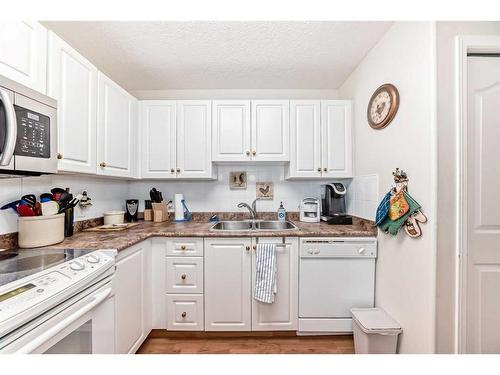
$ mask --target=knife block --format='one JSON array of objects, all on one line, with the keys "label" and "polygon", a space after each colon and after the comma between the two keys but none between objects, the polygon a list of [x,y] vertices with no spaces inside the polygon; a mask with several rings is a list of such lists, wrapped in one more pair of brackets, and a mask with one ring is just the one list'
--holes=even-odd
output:
[{"label": "knife block", "polygon": [[153,217],[153,221],[156,222],[163,222],[167,221],[169,217],[169,213],[167,209],[167,206],[165,202],[160,202],[162,203],[152,203]]}]

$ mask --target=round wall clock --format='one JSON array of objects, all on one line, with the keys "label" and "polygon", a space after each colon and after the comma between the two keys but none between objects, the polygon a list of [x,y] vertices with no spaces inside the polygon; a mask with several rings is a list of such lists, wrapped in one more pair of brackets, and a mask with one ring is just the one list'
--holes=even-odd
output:
[{"label": "round wall clock", "polygon": [[396,114],[399,106],[399,94],[397,88],[391,84],[384,84],[375,90],[369,101],[367,111],[367,118],[370,126],[375,129],[381,129],[387,126],[392,121]]}]

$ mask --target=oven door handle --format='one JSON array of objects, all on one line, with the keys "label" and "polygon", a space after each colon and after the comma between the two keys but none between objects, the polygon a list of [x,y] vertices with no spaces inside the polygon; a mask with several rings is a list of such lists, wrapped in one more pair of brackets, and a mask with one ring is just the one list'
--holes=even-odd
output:
[{"label": "oven door handle", "polygon": [[112,291],[111,287],[104,290],[92,296],[92,298],[90,302],[80,309],[76,311],[31,341],[26,345],[18,349],[15,353],[26,354],[30,353],[48,341],[93,309],[98,305],[108,298]]},{"label": "oven door handle", "polygon": [[3,147],[3,152],[0,158],[0,166],[8,166],[12,159],[14,153],[17,137],[17,122],[14,107],[10,100],[9,95],[5,90],[0,89],[0,101],[2,102],[5,109],[6,125],[6,130],[5,141]]}]

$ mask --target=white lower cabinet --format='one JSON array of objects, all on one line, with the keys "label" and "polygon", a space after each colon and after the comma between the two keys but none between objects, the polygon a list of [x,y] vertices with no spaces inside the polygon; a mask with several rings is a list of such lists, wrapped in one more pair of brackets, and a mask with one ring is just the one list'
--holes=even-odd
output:
[{"label": "white lower cabinet", "polygon": [[115,290],[115,350],[117,354],[135,353],[147,336],[151,328],[151,300],[150,287],[151,283],[149,271],[151,267],[150,254],[150,241],[148,240],[140,243],[120,252],[117,257],[115,277],[114,276]]},{"label": "white lower cabinet", "polygon": [[205,318],[207,331],[296,330],[298,318],[297,308],[298,304],[298,238],[286,238],[284,244],[281,238],[262,238],[258,241],[277,242],[277,292],[274,304],[267,304],[259,302],[253,299],[253,292],[255,281],[255,251],[256,239],[246,238],[217,238],[215,239],[205,239]]}]

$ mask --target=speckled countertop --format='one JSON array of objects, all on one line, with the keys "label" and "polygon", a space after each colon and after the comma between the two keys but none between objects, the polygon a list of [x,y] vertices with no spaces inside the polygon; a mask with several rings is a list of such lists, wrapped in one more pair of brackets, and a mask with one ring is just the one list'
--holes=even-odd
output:
[{"label": "speckled countertop", "polygon": [[353,218],[353,225],[329,225],[325,223],[307,223],[291,220],[299,228],[298,230],[276,231],[208,231],[213,223],[195,221],[183,223],[174,223],[170,222],[156,223],[140,221],[139,225],[123,231],[109,232],[79,232],[59,244],[48,247],[51,248],[82,248],[89,249],[110,248],[122,250],[151,237],[284,237],[372,237],[376,236],[377,231],[372,222],[357,218]]}]

